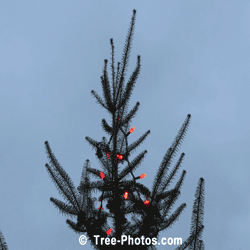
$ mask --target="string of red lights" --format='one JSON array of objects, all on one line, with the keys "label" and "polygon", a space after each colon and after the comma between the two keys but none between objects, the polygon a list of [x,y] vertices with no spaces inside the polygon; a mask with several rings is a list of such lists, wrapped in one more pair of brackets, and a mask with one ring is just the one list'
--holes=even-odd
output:
[{"label": "string of red lights", "polygon": [[[123,154],[117,154],[116,157],[116,164],[117,162],[117,161],[121,161],[123,158]],[[124,200],[130,199],[129,198],[129,194],[130,194],[126,189],[124,192]],[[139,176],[134,178],[135,180],[142,179],[146,177],[146,174],[142,174]],[[150,196],[147,196],[145,202],[144,200],[144,205],[149,206],[150,204],[150,200],[147,198]],[[130,133],[134,132],[135,128],[136,127],[132,127],[126,135],[126,138]],[[107,176],[102,172],[101,171],[99,175],[101,179],[103,179]],[[112,228],[111,228],[106,231],[107,235],[110,235],[113,230]],[[106,152],[106,155],[109,160],[110,160],[110,152]],[[98,209],[103,210],[102,204]],[[118,121],[121,121],[120,117],[118,117]],[[101,201],[101,198],[98,200]],[[109,204],[108,205],[109,207]]]}]

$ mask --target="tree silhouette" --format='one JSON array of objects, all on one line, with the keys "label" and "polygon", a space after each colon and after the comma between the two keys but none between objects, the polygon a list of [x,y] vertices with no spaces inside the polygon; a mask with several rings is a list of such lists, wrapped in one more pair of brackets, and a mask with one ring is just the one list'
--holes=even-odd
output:
[{"label": "tree silhouette", "polygon": [[[99,104],[108,111],[112,119],[112,125],[102,118],[102,129],[110,136],[109,141],[104,137],[99,141],[86,137],[87,142],[96,150],[96,155],[103,171],[90,167],[90,161],[86,160],[83,167],[80,184],[76,189],[70,177],[60,165],[52,152],[48,142],[44,143],[50,163],[45,165],[50,176],[67,202],[63,202],[54,198],[50,198],[51,202],[63,213],[77,218],[77,222],[67,220],[67,225],[77,233],[85,232],[95,249],[105,249],[107,245],[100,245],[100,241],[96,244],[96,235],[110,239],[114,237],[119,241],[122,235],[130,235],[133,239],[144,236],[146,244],[132,245],[127,241],[114,244],[110,243],[109,247],[115,248],[146,249],[156,249],[151,239],[158,236],[159,232],[171,227],[186,206],[185,202],[179,206],[173,214],[167,217],[180,194],[180,190],[186,171],[184,170],[174,189],[166,190],[172,179],[179,169],[185,153],[182,153],[171,173],[167,177],[167,172],[178,150],[187,130],[192,115],[188,115],[173,143],[164,156],[153,183],[152,191],[139,182],[147,175],[145,174],[135,177],[133,172],[141,163],[147,151],[143,151],[131,161],[129,158],[133,152],[146,138],[150,131],[145,132],[139,139],[129,145],[128,138],[135,128],[130,126],[132,119],[138,110],[140,103],[136,103],[133,109],[128,112],[129,99],[140,71],[140,55],[137,56],[137,65],[125,88],[124,81],[131,45],[134,28],[136,10],[134,10],[123,53],[122,62],[117,64],[117,72],[115,72],[114,61],[114,50],[113,39],[110,39],[112,54],[111,68],[112,72],[112,89],[109,83],[107,68],[108,61],[104,60],[103,74],[101,78],[104,100],[93,90],[91,92]],[[202,217],[198,216],[191,221],[196,227],[192,228],[190,237],[177,249],[184,249],[192,244],[196,247],[200,242],[200,234],[204,227],[200,221]],[[98,200],[99,206],[95,207],[97,199],[91,196],[96,191],[100,191],[101,195]],[[90,174],[100,180],[90,182]],[[109,225],[108,220],[113,221],[113,226]],[[122,168],[121,164],[127,162],[126,166]],[[132,216],[129,222],[128,216]],[[199,199],[197,204],[201,204]],[[196,211],[194,207],[193,214]]]},{"label": "tree silhouette", "polygon": [[0,232],[0,250],[8,250],[8,247],[6,243],[3,235],[1,231]]},{"label": "tree silhouette", "polygon": [[203,232],[198,233],[198,228],[203,225],[204,209],[204,190],[205,186],[204,182],[205,182],[203,178],[200,178],[197,188],[195,196],[196,198],[194,202],[193,209],[191,227],[191,231],[190,233],[196,232],[196,235],[193,241],[192,240],[192,244],[189,245],[189,250],[204,250],[204,243],[201,239],[201,233]]}]

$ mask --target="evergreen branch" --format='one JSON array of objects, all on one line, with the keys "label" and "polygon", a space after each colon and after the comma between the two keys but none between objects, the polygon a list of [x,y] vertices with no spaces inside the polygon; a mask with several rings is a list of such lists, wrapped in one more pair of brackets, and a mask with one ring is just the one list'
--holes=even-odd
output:
[{"label": "evergreen branch", "polygon": [[196,235],[193,242],[192,243],[189,247],[189,250],[200,250],[200,246],[199,245],[204,243],[199,242],[203,240],[201,240],[201,235],[198,235],[198,227],[203,225],[204,207],[204,179],[202,178],[200,178],[199,182],[197,187],[195,196],[196,198],[193,205],[192,217],[191,222],[191,234],[194,232]]},{"label": "evergreen branch", "polygon": [[110,161],[107,157],[104,157],[97,159],[102,163],[100,164],[103,169],[104,169],[108,172],[108,176],[112,170],[111,167],[112,169],[111,163],[110,165]]},{"label": "evergreen branch", "polygon": [[112,54],[111,63],[112,79],[113,96],[113,102],[115,99],[116,88],[115,83],[115,74],[114,59],[114,49],[113,38],[110,39],[111,49],[111,56]]},{"label": "evergreen branch", "polygon": [[87,171],[89,167],[90,169],[90,161],[87,159],[84,163],[81,176],[80,183],[79,185],[83,187],[83,190],[82,195],[77,196],[79,197],[80,211],[83,210],[88,212],[89,210],[89,203],[91,202],[90,193],[91,189],[90,188],[90,182],[88,177],[88,173]]},{"label": "evergreen branch", "polygon": [[175,189],[165,198],[163,199],[165,200],[159,201],[156,203],[159,209],[159,211],[163,210],[163,217],[165,217],[167,213],[171,208],[171,207],[177,199],[179,196],[181,192]]},{"label": "evergreen branch", "polygon": [[161,207],[165,207],[164,208],[160,210],[163,210],[162,216],[165,218],[178,198],[181,192],[179,191],[178,190],[175,194],[171,195],[170,196],[170,197],[165,200],[161,206]]},{"label": "evergreen branch", "polygon": [[72,216],[73,215],[77,215],[78,213],[78,211],[74,208],[76,207],[67,204],[59,200],[52,197],[51,196],[50,200],[56,208],[58,208],[61,213],[65,215],[69,215],[68,214]]},{"label": "evergreen branch", "polygon": [[132,74],[129,81],[126,86],[125,92],[124,92],[122,97],[118,106],[118,109],[126,105],[126,102],[127,104],[129,100],[133,89],[135,85],[135,83],[139,75],[141,65],[140,64],[140,57],[138,54],[137,60],[137,64],[136,68]]},{"label": "evergreen branch", "polygon": [[183,183],[184,178],[186,174],[186,170],[183,170],[182,174],[179,180],[176,184],[175,189],[178,190],[179,190],[181,186]]},{"label": "evergreen branch", "polygon": [[113,128],[110,126],[108,124],[105,119],[102,119],[102,126],[104,131],[110,134],[114,133],[113,132]]},{"label": "evergreen branch", "polygon": [[128,146],[127,151],[129,153],[133,151],[133,150],[139,146],[139,144],[143,142],[150,133],[150,130],[149,130],[141,136],[137,141],[133,143]]},{"label": "evergreen branch", "polygon": [[108,109],[108,108],[104,103],[100,96],[93,90],[91,90],[91,94],[96,98],[97,102],[98,103],[103,107],[106,109]]},{"label": "evergreen branch", "polygon": [[116,105],[118,96],[119,96],[119,91],[121,90],[122,92],[122,82],[124,81],[121,79],[125,77],[126,68],[129,60],[129,55],[131,48],[132,38],[134,29],[135,19],[136,10],[134,8],[133,13],[132,19],[130,25],[130,26],[126,40],[125,45],[123,52],[122,61],[122,67],[120,71],[119,72],[119,76],[120,82],[117,95],[116,100],[114,103],[114,105]]},{"label": "evergreen branch", "polygon": [[98,147],[99,143],[99,142],[94,140],[91,138],[87,136],[85,138],[89,143],[92,147],[94,149],[96,149]]},{"label": "evergreen branch", "polygon": [[176,137],[174,142],[173,142],[171,147],[172,147],[174,155],[175,157],[175,153],[178,151],[180,144],[181,146],[182,140],[183,140],[187,130],[190,122],[191,116],[192,115],[188,114],[187,117],[184,122]]},{"label": "evergreen branch", "polygon": [[165,155],[157,172],[157,174],[154,180],[153,186],[152,189],[152,199],[154,200],[157,193],[159,187],[163,178],[167,171],[169,166],[171,163],[171,159],[173,151],[172,148],[169,148]]},{"label": "evergreen branch", "polygon": [[[101,171],[93,168],[91,168],[90,167],[86,170],[91,173],[96,177],[99,176],[100,179],[102,177],[100,175]],[[109,181],[110,183],[111,179],[110,177],[105,174],[104,173],[105,176],[103,180],[104,182],[108,182]]]},{"label": "evergreen branch", "polygon": [[0,250],[8,250],[8,248],[7,243],[6,243],[3,235],[0,229]]},{"label": "evergreen branch", "polygon": [[[117,105],[120,101],[122,94],[123,90],[123,86],[125,79],[125,77],[121,75],[119,80],[118,78],[117,80],[116,86],[117,92],[116,90],[115,104],[113,105],[117,106]],[[118,76],[120,73],[121,69],[119,69]],[[118,88],[118,81],[120,81],[119,86]]]},{"label": "evergreen branch", "polygon": [[105,59],[104,62],[105,63],[103,71],[103,76],[99,77],[101,78],[102,87],[103,91],[103,93],[106,103],[106,105],[110,111],[112,107],[113,106],[111,96],[110,86],[109,83],[107,69],[107,64],[108,60]]},{"label": "evergreen branch", "polygon": [[171,182],[173,177],[174,177],[178,170],[180,166],[185,155],[186,154],[182,153],[179,159],[174,168],[168,177],[161,185],[159,188],[159,191],[157,192],[162,193]]},{"label": "evergreen branch", "polygon": [[[52,167],[47,164],[46,163],[46,168],[49,174],[56,186],[60,194],[74,206],[75,210],[77,210],[79,209],[79,205],[77,202],[75,195],[74,196],[72,194],[68,186],[67,187],[67,182],[65,185],[65,182],[58,173],[52,171]],[[73,198],[71,197],[73,196]]]},{"label": "evergreen branch", "polygon": [[123,134],[122,143],[121,142],[120,152],[121,152],[123,147],[125,146],[126,147],[126,151],[128,146],[127,141],[127,137],[129,134],[128,135],[129,130],[128,132],[128,128],[130,124],[129,122],[124,126],[125,128],[125,129],[121,127],[120,126],[120,130]]},{"label": "evergreen branch", "polygon": [[[89,167],[88,167],[87,171],[93,174],[95,177],[98,176],[101,178],[100,176],[100,172],[102,171]],[[106,174],[105,177],[106,179]]]},{"label": "evergreen branch", "polygon": [[165,199],[165,198],[169,197],[169,196],[174,194],[175,195],[177,191],[178,192],[175,188],[173,189],[172,189],[168,191],[162,192],[164,193],[158,193],[160,194],[156,195],[155,202],[157,203],[161,200]]},{"label": "evergreen branch", "polygon": [[161,231],[167,228],[167,227],[170,228],[177,219],[183,210],[186,206],[186,203],[184,203],[178,207],[176,211],[172,214],[170,218],[163,221],[160,226],[160,231]]},{"label": "evergreen branch", "polygon": [[[102,191],[100,192],[104,191],[107,192],[111,190],[112,188],[112,182],[107,180],[106,182],[105,180],[105,184],[103,181],[99,181],[91,182],[89,185],[89,190],[96,191]],[[80,186],[78,186],[77,190],[82,194],[84,194],[84,185]]]},{"label": "evergreen branch", "polygon": [[[103,181],[98,181],[94,182],[91,182],[89,186],[89,189],[93,190],[102,191],[102,189],[107,185],[104,185]],[[77,190],[81,193],[83,194],[84,192],[84,185],[79,185],[81,186],[78,186]]]},{"label": "evergreen branch", "polygon": [[[47,151],[48,157],[50,161],[50,163],[54,166],[55,170],[55,174],[57,172],[60,176],[60,177],[57,176],[58,181],[61,181],[61,184],[62,184],[65,191],[70,193],[69,194],[74,198],[72,200],[78,205],[76,197],[76,190],[73,183],[71,179],[63,168],[62,168],[52,152],[50,147],[48,141],[45,141],[45,147]],[[53,172],[51,168],[50,170]],[[60,179],[61,176],[61,180]]]},{"label": "evergreen branch", "polygon": [[180,193],[180,189],[185,176],[186,172],[184,169],[183,172],[181,176],[174,189],[176,189],[177,193],[176,196],[172,196],[171,198],[171,202],[169,202],[169,203],[164,210],[163,216],[165,217],[165,214],[169,212],[167,211],[170,211],[171,207],[173,206],[175,201],[178,197]]},{"label": "evergreen branch", "polygon": [[90,181],[89,180],[87,177],[87,171],[90,167],[90,161],[87,159],[84,164],[83,167],[80,181],[80,185],[83,185],[86,181],[86,180]]},{"label": "evergreen branch", "polygon": [[133,109],[129,112],[125,118],[126,119],[123,119],[121,124],[120,127],[121,127],[128,123],[134,116],[138,110],[138,108],[140,104],[141,103],[137,102]]},{"label": "evergreen branch", "polygon": [[120,179],[118,180],[122,180],[126,175],[134,170],[135,170],[136,166],[137,168],[138,166],[141,162],[144,157],[144,156],[147,152],[147,150],[145,150],[137,156],[125,169],[120,172],[122,173],[120,173],[118,178]]},{"label": "evergreen branch", "polygon": [[[176,250],[183,250],[187,248],[192,242],[196,236],[196,235],[195,231],[190,237],[189,235],[189,238],[180,246],[175,249]],[[200,228],[199,226],[198,234],[201,234],[203,232],[204,226],[203,224]]]},{"label": "evergreen branch", "polygon": [[161,164],[156,177],[154,181],[153,190],[153,200],[155,197],[156,193],[166,185],[162,183],[162,179],[163,179],[169,166],[171,163],[172,159],[175,155],[175,154],[178,150],[178,148],[182,141],[188,127],[191,115],[189,114],[186,119],[184,123],[178,133],[175,139],[175,140],[172,144],[171,148],[169,148],[169,149],[165,155]]},{"label": "evergreen branch", "polygon": [[[114,94],[114,96],[118,96],[118,81],[120,69],[120,65],[121,65],[119,61],[117,64],[117,71],[115,83]],[[115,103],[114,101],[113,103],[116,107],[117,101],[117,99]],[[113,100],[115,101],[115,97]]]},{"label": "evergreen branch", "polygon": [[87,228],[83,225],[79,228],[76,224],[76,223],[68,219],[67,218],[66,223],[67,223],[69,228],[73,230],[74,232],[78,234],[82,232],[87,232]]}]

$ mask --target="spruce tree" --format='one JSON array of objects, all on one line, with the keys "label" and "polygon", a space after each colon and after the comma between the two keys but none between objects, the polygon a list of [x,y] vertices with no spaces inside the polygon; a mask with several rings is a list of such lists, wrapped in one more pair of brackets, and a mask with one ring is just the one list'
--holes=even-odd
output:
[{"label": "spruce tree", "polygon": [[[130,157],[133,152],[146,138],[150,134],[149,130],[133,143],[128,144],[128,138],[135,128],[131,126],[131,121],[138,110],[140,103],[136,103],[132,110],[128,111],[129,100],[140,71],[140,55],[137,56],[137,65],[125,87],[124,82],[134,28],[136,10],[133,10],[132,20],[128,32],[121,62],[118,62],[116,73],[115,71],[113,39],[110,39],[112,54],[111,64],[112,74],[112,86],[109,82],[107,68],[108,61],[104,59],[104,67],[101,79],[104,101],[93,89],[91,92],[101,106],[108,111],[112,119],[112,124],[108,124],[106,120],[102,118],[102,128],[109,137],[108,141],[104,136],[101,141],[86,137],[87,142],[94,148],[102,170],[91,168],[89,159],[85,161],[82,171],[80,185],[76,189],[71,179],[58,162],[51,150],[49,143],[45,141],[45,147],[50,163],[45,165],[49,174],[67,203],[50,197],[51,202],[63,213],[77,218],[77,222],[67,220],[67,225],[77,233],[86,233],[95,249],[101,249],[107,248],[106,244],[100,245],[100,239],[97,246],[95,235],[110,239],[114,237],[119,241],[122,235],[138,238],[149,238],[143,245],[141,240],[139,245],[129,245],[127,241],[123,243],[109,244],[114,249],[122,248],[139,249],[156,249],[151,239],[158,236],[159,232],[171,227],[186,206],[185,202],[179,206],[175,212],[167,218],[180,193],[180,189],[187,171],[184,170],[174,189],[166,190],[183,161],[184,153],[182,153],[171,173],[167,177],[167,172],[178,150],[187,130],[192,115],[189,114],[171,146],[165,154],[157,173],[151,191],[139,181],[147,175],[145,174],[135,177],[133,172],[142,162],[147,152],[146,149],[130,161]],[[201,216],[193,217],[190,237],[178,249],[184,249],[190,246],[196,247],[202,243],[200,235],[204,227],[201,222]],[[93,195],[93,191],[101,192],[100,198],[96,199]],[[193,210],[194,215],[200,203],[200,199]],[[98,181],[91,181],[90,176],[98,178]],[[108,224],[108,219],[113,220],[113,225]],[[131,215],[131,222],[127,217]],[[99,205],[95,207],[97,200]],[[201,247],[192,249],[197,250]]]}]

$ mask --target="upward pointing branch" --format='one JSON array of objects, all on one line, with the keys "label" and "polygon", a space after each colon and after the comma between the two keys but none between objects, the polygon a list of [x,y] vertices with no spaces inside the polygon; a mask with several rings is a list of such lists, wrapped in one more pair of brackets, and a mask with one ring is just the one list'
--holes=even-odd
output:
[{"label": "upward pointing branch", "polygon": [[198,233],[198,227],[202,226],[203,225],[204,207],[204,179],[202,178],[200,178],[199,182],[197,187],[195,196],[196,198],[193,205],[192,219],[191,224],[191,234],[194,233],[196,235],[192,243],[189,247],[189,250],[202,250],[200,249],[203,245],[203,241],[201,239],[201,233]]},{"label": "upward pointing branch", "polygon": [[123,79],[121,79],[125,77],[126,69],[129,59],[129,55],[131,48],[132,38],[134,29],[135,19],[136,10],[134,8],[133,13],[133,14],[129,30],[126,40],[126,44],[123,53],[121,65],[122,67],[120,71],[119,72],[118,77],[116,80],[117,85],[119,79],[119,84],[118,91],[114,105],[116,105],[118,99],[119,93],[120,90],[121,92],[123,88],[122,87]]}]

